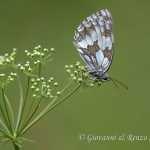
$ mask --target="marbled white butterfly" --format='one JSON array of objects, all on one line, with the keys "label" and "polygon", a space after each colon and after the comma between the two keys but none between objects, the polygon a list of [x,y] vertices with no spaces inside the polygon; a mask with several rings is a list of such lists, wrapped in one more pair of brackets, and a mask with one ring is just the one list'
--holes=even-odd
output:
[{"label": "marbled white butterfly", "polygon": [[101,81],[102,82],[109,81],[110,78],[113,81],[117,88],[118,88],[114,80],[120,83],[126,87],[127,88],[125,85],[118,81],[109,77],[108,76],[107,72],[112,62],[113,57],[114,43],[114,34],[113,23],[111,15],[111,13],[106,9],[99,11],[88,17],[82,22],[76,30],[73,42],[77,49],[79,53],[79,54],[88,67],[90,68],[89,73],[90,74],[95,78]]}]

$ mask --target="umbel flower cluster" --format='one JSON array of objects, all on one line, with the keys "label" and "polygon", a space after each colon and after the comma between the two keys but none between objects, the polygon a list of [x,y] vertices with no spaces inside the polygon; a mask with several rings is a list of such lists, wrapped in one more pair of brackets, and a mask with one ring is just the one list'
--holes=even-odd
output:
[{"label": "umbel flower cluster", "polygon": [[101,84],[100,80],[96,79],[92,77],[91,76],[88,72],[88,67],[86,66],[81,65],[80,62],[76,62],[76,63],[75,67],[74,65],[65,65],[66,72],[67,72],[70,78],[71,79],[77,83],[81,84],[83,87],[87,87],[100,86]]},{"label": "umbel flower cluster", "polygon": [[25,53],[29,59],[33,60],[33,64],[30,63],[30,61],[26,61],[26,63],[24,65],[18,64],[18,68],[24,73],[28,76],[31,76],[32,75],[34,70],[36,70],[37,67],[41,66],[41,64],[45,64],[53,59],[49,59],[50,57],[54,52],[55,51],[54,48],[52,48],[49,50],[46,48],[43,49],[41,46],[42,45],[37,45],[39,46],[36,46],[34,50],[32,51],[34,52],[30,52],[27,50],[25,50]]},{"label": "umbel flower cluster", "polygon": [[4,74],[0,74],[0,86],[3,87],[8,84],[13,82],[17,75],[16,73],[10,73],[10,75],[9,76],[5,78],[6,75]]},{"label": "umbel flower cluster", "polygon": [[[12,53],[10,55],[7,53],[6,53],[2,56],[0,56],[0,69],[1,69],[5,68],[4,69],[8,67],[15,67],[15,63],[17,52],[17,50],[18,49],[14,48]],[[7,75],[4,73],[0,73],[0,85],[3,89],[4,87],[4,86],[8,84],[13,82],[15,79],[17,75],[17,73],[14,73],[12,72],[8,75]]]},{"label": "umbel flower cluster", "polygon": [[18,49],[14,48],[12,53],[9,55],[7,52],[4,56],[0,56],[0,69],[1,67],[5,67],[9,66],[14,65],[16,57],[17,51],[17,50]]},{"label": "umbel flower cluster", "polygon": [[25,50],[25,55],[26,53],[27,57],[32,58],[30,59],[34,60],[34,65],[36,66],[41,63],[44,63],[45,61],[45,63],[52,60],[53,59],[47,60],[54,52],[55,51],[54,48],[52,48],[49,50],[46,48],[42,49],[41,45],[39,45],[32,51],[34,52],[30,52],[27,50]]},{"label": "umbel flower cluster", "polygon": [[[86,66],[82,66],[78,61],[75,65],[66,65],[65,67],[67,72],[70,80],[59,92],[58,87],[58,82],[53,80],[55,78],[50,76],[46,81],[42,74],[43,66],[52,60],[51,56],[55,51],[53,47],[49,50],[38,45],[34,48],[32,52],[25,50],[25,55],[26,53],[27,58],[24,63],[16,63],[17,50],[13,48],[13,52],[10,55],[6,53],[4,56],[0,56],[0,67],[1,71],[0,76],[0,91],[1,95],[0,100],[0,135],[4,140],[8,140],[12,142],[14,146],[15,150],[19,150],[21,146],[20,143],[25,139],[21,137],[35,124],[49,112],[68,98],[81,87],[87,87],[100,86],[100,82],[93,78],[88,72],[88,68]],[[9,98],[7,97],[5,85],[11,84],[14,80],[18,81],[18,91],[15,91],[17,88],[12,90],[20,95],[19,104],[14,106],[19,106],[18,109],[17,119],[13,113],[13,109],[10,102]],[[22,88],[22,79],[27,82]],[[11,102],[17,102],[11,96]],[[20,73],[25,75],[20,80]],[[7,71],[12,70],[9,74],[3,72],[9,72]],[[29,93],[33,93],[31,98]],[[9,67],[9,70],[6,71],[5,70]],[[41,105],[46,102],[46,105]],[[66,93],[67,88],[69,92]],[[46,101],[42,99],[47,99]],[[17,80],[14,79],[17,78]]]},{"label": "umbel flower cluster", "polygon": [[[50,50],[46,48],[43,48],[39,45],[34,48],[32,52],[28,51],[30,50],[25,50],[25,53],[27,57],[26,62],[27,63],[21,64],[16,64],[17,49],[15,47],[10,55],[6,53],[2,56],[0,56],[0,70],[1,68],[0,75],[0,92],[2,97],[0,99],[0,114],[2,114],[0,117],[0,135],[4,140],[9,139],[13,144],[16,150],[17,150],[21,147],[20,142],[25,139],[20,137],[31,128],[33,125],[52,109],[54,108],[56,104],[56,100],[60,97],[62,91],[57,90],[58,88],[58,82],[54,81],[54,77],[50,77],[47,82],[42,76],[42,72],[43,64],[46,64],[53,59],[49,58],[51,57],[55,50],[52,47]],[[5,91],[6,91],[5,86],[11,83],[15,80],[16,77],[17,79],[19,88],[20,96],[18,113],[18,117],[15,119],[13,114],[13,110],[10,103]],[[27,86],[25,91],[23,91],[23,89],[20,77],[18,70],[22,73],[26,75],[24,80],[28,82],[25,85]],[[40,105],[44,102],[43,99],[48,99],[47,106],[41,110],[40,114],[35,115],[38,109],[39,110],[40,109]],[[32,99],[31,97],[29,102],[28,98],[30,92],[30,88],[33,93]],[[8,74],[9,69],[10,70],[14,71]],[[6,69],[9,67],[9,68],[8,72]],[[23,92],[25,92],[24,95],[26,96],[23,96]]]},{"label": "umbel flower cluster", "polygon": [[38,98],[43,98],[41,97],[45,98],[43,97],[48,98],[53,98],[59,96],[60,96],[60,92],[59,91],[55,92],[56,94],[57,95],[53,95],[53,94],[55,90],[58,86],[58,83],[57,82],[53,82],[54,78],[52,77],[49,79],[47,83],[45,82],[43,77],[39,78],[35,79],[37,80],[33,79],[35,78],[31,79],[32,86],[31,84],[31,88],[34,93],[33,96],[35,99],[35,97]]}]

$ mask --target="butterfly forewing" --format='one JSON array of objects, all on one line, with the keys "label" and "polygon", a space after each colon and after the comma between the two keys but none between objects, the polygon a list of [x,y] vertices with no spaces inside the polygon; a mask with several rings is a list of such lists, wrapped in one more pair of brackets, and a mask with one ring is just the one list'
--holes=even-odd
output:
[{"label": "butterfly forewing", "polygon": [[94,71],[98,71],[104,73],[108,70],[112,61],[113,56],[114,40],[113,24],[112,19],[110,12],[107,9],[99,11],[88,17],[82,22],[76,30],[73,42],[77,49],[81,57],[86,64],[90,69]]}]

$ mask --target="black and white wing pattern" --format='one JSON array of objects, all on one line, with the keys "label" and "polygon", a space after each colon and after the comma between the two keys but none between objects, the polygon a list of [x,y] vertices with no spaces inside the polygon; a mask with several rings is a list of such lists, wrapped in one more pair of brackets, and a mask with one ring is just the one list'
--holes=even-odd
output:
[{"label": "black and white wing pattern", "polygon": [[114,42],[113,22],[112,19],[110,12],[106,9],[99,11],[88,17],[81,23],[77,29],[76,28],[75,35],[73,41],[73,42],[77,49],[81,57],[89,68],[94,71],[98,71],[102,73],[105,73],[108,69],[109,68],[112,61],[113,56]]}]

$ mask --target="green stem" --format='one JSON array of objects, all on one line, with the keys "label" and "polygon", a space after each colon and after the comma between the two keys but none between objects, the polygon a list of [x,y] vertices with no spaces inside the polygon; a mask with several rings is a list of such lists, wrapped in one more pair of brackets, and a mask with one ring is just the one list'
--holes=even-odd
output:
[{"label": "green stem", "polygon": [[0,109],[4,119],[8,128],[9,128],[9,125],[4,112],[3,108],[1,107],[1,103],[0,105]]},{"label": "green stem", "polygon": [[12,136],[8,134],[1,129],[0,128],[0,132],[3,137],[11,140],[12,142],[14,140]]},{"label": "green stem", "polygon": [[27,81],[28,79],[27,84],[26,94],[22,108],[19,122],[16,132],[17,133],[20,127],[20,126],[22,119],[25,107],[26,103],[29,90],[30,80],[30,76],[28,76],[28,77]]},{"label": "green stem", "polygon": [[9,128],[12,135],[13,135],[13,132],[10,119],[7,107],[5,96],[3,86],[2,88],[2,94],[4,102],[4,104],[5,108],[8,121]]},{"label": "green stem", "polygon": [[0,128],[0,132],[5,136],[10,139],[12,139],[12,137],[6,133],[6,132],[1,129]]},{"label": "green stem", "polygon": [[[36,98],[33,98],[31,102],[30,106],[26,115],[24,119],[22,125],[21,130],[22,132],[22,128],[23,128],[26,121],[30,112],[33,105],[34,99]],[[20,132],[19,131],[19,133],[20,133]]]},{"label": "green stem", "polygon": [[0,118],[0,123],[9,134],[9,131],[7,127],[1,119]]},{"label": "green stem", "polygon": [[4,95],[7,103],[10,114],[10,115],[12,122],[12,129],[14,129],[14,123],[15,125],[14,116],[11,105],[6,95],[7,94]]},{"label": "green stem", "polygon": [[37,110],[40,106],[42,99],[43,98],[41,98],[38,103],[36,107],[27,121],[22,127],[17,136],[20,135],[20,134],[24,128],[25,128],[32,118],[36,112]]},{"label": "green stem", "polygon": [[[42,116],[52,105],[58,98],[59,97],[57,97],[53,99],[47,106],[39,115],[40,116]],[[72,80],[62,89],[61,94],[71,85],[73,81]]]},{"label": "green stem", "polygon": [[61,100],[59,101],[55,104],[47,111],[45,113],[43,116],[47,114],[48,112],[52,110],[64,101],[68,98],[80,88],[81,84],[79,84],[76,88],[65,97]]},{"label": "green stem", "polygon": [[41,62],[39,65],[39,79],[41,75]]},{"label": "green stem", "polygon": [[45,57],[44,60],[44,61],[52,55],[52,53],[51,53]]},{"label": "green stem", "polygon": [[[23,91],[21,81],[19,77],[20,76],[17,76],[19,88],[20,94],[20,101],[18,114],[16,126],[15,131],[16,132],[18,128],[21,116],[22,109],[23,105]],[[15,68],[14,70],[17,72],[17,71]]]},{"label": "green stem", "polygon": [[[22,135],[28,130],[36,123],[42,118],[50,111],[54,109],[54,108],[60,104],[73,94],[74,92],[78,90],[81,85],[80,83],[78,86],[65,97],[54,105],[47,110],[46,108],[46,110],[44,109],[45,110],[41,112],[28,126],[21,132],[20,137]],[[55,100],[56,102],[56,99]]]},{"label": "green stem", "polygon": [[20,150],[19,146],[15,144],[17,143],[14,142],[13,143],[15,150]]}]

